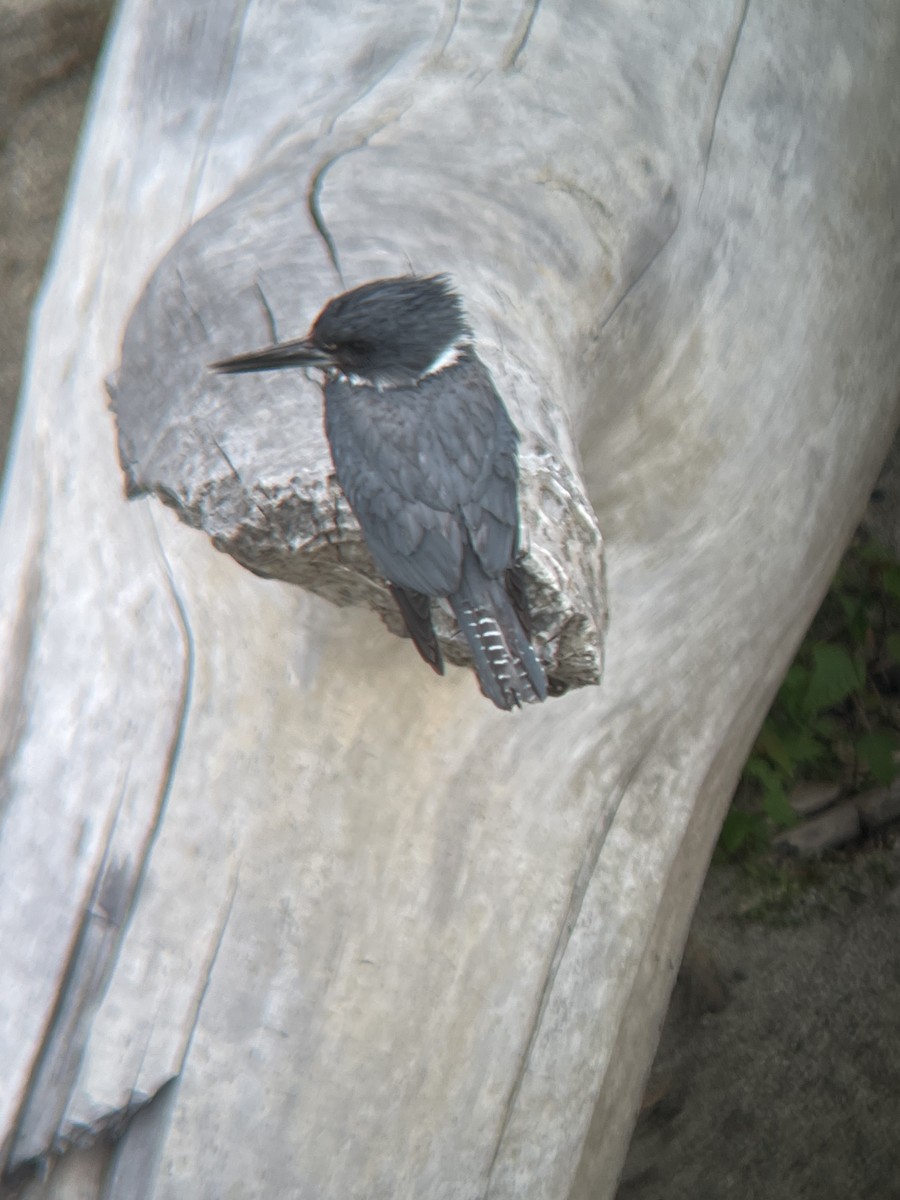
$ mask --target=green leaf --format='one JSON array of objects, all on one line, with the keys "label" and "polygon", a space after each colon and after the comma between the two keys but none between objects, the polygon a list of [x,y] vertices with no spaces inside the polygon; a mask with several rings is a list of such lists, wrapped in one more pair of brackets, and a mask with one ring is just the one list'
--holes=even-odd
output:
[{"label": "green leaf", "polygon": [[780,778],[772,765],[760,756],[754,754],[748,761],[744,770],[747,776],[758,781],[763,789],[781,786]]},{"label": "green leaf", "polygon": [[859,647],[864,645],[870,624],[865,600],[841,594],[838,598],[843,614],[847,634],[854,646]]},{"label": "green leaf", "polygon": [[794,771],[794,761],[784,742],[771,721],[767,720],[762,727],[755,746],[755,754],[764,756],[781,769],[788,778],[792,778]]},{"label": "green leaf", "polygon": [[790,806],[781,783],[777,781],[770,786],[764,788],[763,799],[763,807],[768,817],[779,827],[788,827],[796,823],[796,816]]},{"label": "green leaf", "polygon": [[869,540],[864,544],[857,547],[856,552],[860,560],[871,566],[886,567],[894,564],[894,559],[886,548],[876,540]]},{"label": "green leaf", "polygon": [[[784,747],[795,767],[808,766],[822,761],[828,757],[829,753],[828,742],[833,731],[829,728],[827,737],[822,741],[812,730],[802,729],[801,730],[785,734],[782,739]],[[826,718],[820,718],[815,727],[817,730],[820,723],[824,723]]]},{"label": "green leaf", "polygon": [[781,777],[769,763],[757,756],[753,756],[748,762],[745,768],[745,774],[758,782],[761,787],[764,811],[775,824],[781,827],[793,824],[796,818],[787,800]]},{"label": "green leaf", "polygon": [[775,699],[773,709],[782,709],[789,718],[796,721],[802,719],[804,699],[809,687],[810,673],[803,665],[795,662],[789,669]]},{"label": "green leaf", "polygon": [[804,708],[809,715],[816,715],[835,706],[852,693],[860,688],[864,680],[864,668],[852,658],[844,647],[830,643],[826,643],[813,647],[813,668],[804,700]]},{"label": "green leaf", "polygon": [[764,840],[764,834],[761,819],[757,816],[732,808],[725,817],[719,839],[719,845],[726,854],[733,855]]},{"label": "green leaf", "polygon": [[895,733],[887,731],[873,731],[864,734],[857,740],[856,747],[859,758],[865,763],[874,780],[883,785],[889,785],[900,772],[900,767],[894,760],[894,755],[900,746],[900,740]]}]

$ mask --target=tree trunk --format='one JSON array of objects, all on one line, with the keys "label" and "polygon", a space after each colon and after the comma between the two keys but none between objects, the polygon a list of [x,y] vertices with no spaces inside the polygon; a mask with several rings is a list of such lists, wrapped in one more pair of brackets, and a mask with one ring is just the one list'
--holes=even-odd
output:
[{"label": "tree trunk", "polygon": [[[861,512],[896,423],[900,349],[897,343],[900,19],[893,3],[604,3],[352,5],[130,0],[115,27],[34,336],[0,532],[0,962],[0,1133],[11,1185],[55,1155],[63,1158],[27,1195],[114,1200],[241,1197],[539,1200],[611,1197],[691,914],[734,781],[768,703]],[[408,271],[450,271],[466,300],[480,349],[522,433],[523,510],[540,638],[568,693],[511,716],[492,709],[464,669],[439,679],[364,606],[387,613],[385,597],[332,483],[315,385],[293,378],[228,384],[205,373],[206,362],[269,340],[300,335],[326,299],[355,282]],[[135,502],[126,502],[103,381],[111,376],[124,467]],[[605,535],[611,612],[602,685],[603,578],[598,527]]]}]

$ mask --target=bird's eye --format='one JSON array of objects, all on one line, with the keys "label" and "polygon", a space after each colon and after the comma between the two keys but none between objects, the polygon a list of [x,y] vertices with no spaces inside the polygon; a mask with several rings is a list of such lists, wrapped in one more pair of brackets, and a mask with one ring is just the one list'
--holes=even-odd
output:
[{"label": "bird's eye", "polygon": [[370,348],[369,344],[363,341],[356,340],[347,342],[343,346],[343,350],[355,357],[361,357],[366,355],[370,352]]}]

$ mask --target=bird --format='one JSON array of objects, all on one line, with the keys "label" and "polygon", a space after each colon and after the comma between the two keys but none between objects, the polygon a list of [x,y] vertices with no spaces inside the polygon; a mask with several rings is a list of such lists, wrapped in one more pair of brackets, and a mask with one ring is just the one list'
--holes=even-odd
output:
[{"label": "bird", "polygon": [[547,677],[533,645],[520,548],[518,497],[518,434],[485,364],[478,357],[461,298],[446,274],[427,276],[408,275],[374,280],[333,297],[318,314],[307,336],[211,363],[210,369],[223,375],[313,367],[323,372],[325,428],[337,479],[356,517],[375,564],[387,582],[421,658],[443,676],[443,658],[433,624],[433,604],[447,601],[467,642],[481,690],[498,708],[508,711],[547,698]]}]

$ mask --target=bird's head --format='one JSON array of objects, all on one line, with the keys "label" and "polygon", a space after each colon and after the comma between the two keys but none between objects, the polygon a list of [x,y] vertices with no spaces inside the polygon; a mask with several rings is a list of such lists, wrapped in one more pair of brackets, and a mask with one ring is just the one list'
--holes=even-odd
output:
[{"label": "bird's head", "polygon": [[460,300],[445,275],[423,278],[408,276],[373,281],[331,299],[319,315],[307,337],[213,364],[213,369],[226,374],[314,366],[380,386],[409,384],[454,359],[455,352],[471,340]]}]

